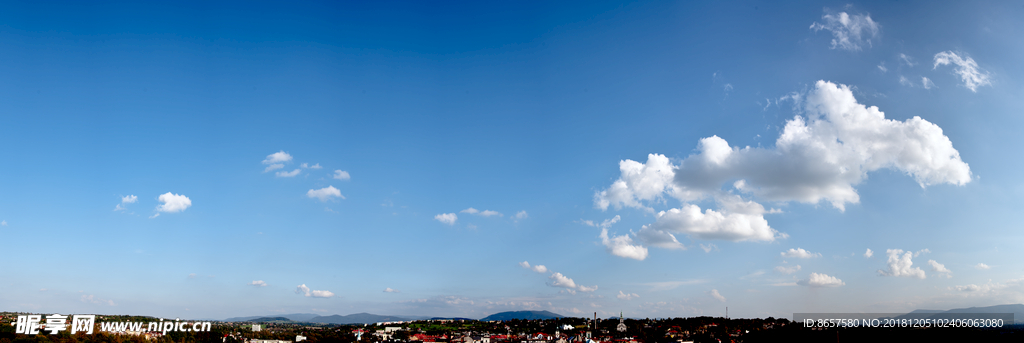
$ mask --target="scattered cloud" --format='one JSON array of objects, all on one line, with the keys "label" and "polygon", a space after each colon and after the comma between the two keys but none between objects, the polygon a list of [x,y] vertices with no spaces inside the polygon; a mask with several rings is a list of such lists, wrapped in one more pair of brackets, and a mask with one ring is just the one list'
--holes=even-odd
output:
[{"label": "scattered cloud", "polygon": [[324,290],[311,290],[304,284],[297,286],[295,293],[298,294],[303,295],[306,297],[323,298],[327,298],[334,297],[334,293]]},{"label": "scattered cloud", "polygon": [[910,56],[903,53],[898,54],[898,58],[900,65],[908,65],[906,66],[912,67],[916,65],[918,63],[915,63],[913,58]]},{"label": "scattered cloud", "polygon": [[292,177],[296,176],[301,173],[301,169],[294,169],[293,171],[289,172],[284,171],[280,171],[275,173],[275,176],[280,177]]},{"label": "scattered cloud", "polygon": [[518,212],[512,217],[514,221],[523,220],[521,219],[526,219],[529,217],[526,211],[524,210],[522,210]]},{"label": "scattered cloud", "polygon": [[261,164],[270,165],[288,162],[292,161],[292,156],[282,150],[282,151],[268,155],[262,162]]},{"label": "scattered cloud", "polygon": [[121,197],[121,203],[117,204],[115,207],[114,211],[121,211],[126,210],[126,206],[125,205],[129,204],[136,203],[138,199],[138,197],[134,195],[130,195],[126,196]]},{"label": "scattered cloud", "polygon": [[389,287],[385,289],[384,288],[383,292],[388,293],[400,293],[400,291],[398,290],[393,289]]},{"label": "scattered cloud", "polygon": [[774,268],[777,271],[783,274],[792,274],[796,272],[801,270],[801,266],[800,265],[797,265],[793,266],[778,266]]},{"label": "scattered cloud", "polygon": [[608,252],[616,256],[635,259],[638,260],[644,260],[648,255],[648,249],[640,245],[634,243],[631,237],[628,235],[615,236],[609,237],[607,228],[603,228],[600,237],[603,245],[607,248]]},{"label": "scattered cloud", "polygon": [[706,252],[706,253],[710,253],[713,250],[718,250],[718,247],[714,244],[708,243],[710,244],[704,245],[706,244],[699,244],[700,248]]},{"label": "scattered cloud", "polygon": [[869,15],[850,15],[844,11],[837,14],[826,14],[822,16],[823,23],[814,22],[809,28],[816,31],[826,30],[831,31],[834,37],[831,42],[831,49],[838,48],[851,51],[857,51],[861,50],[863,45],[871,46],[872,40],[876,39],[880,33],[880,25],[871,19]]},{"label": "scattered cloud", "polygon": [[926,89],[927,90],[929,90],[936,87],[935,85],[930,79],[926,77],[922,77],[922,87]]},{"label": "scattered cloud", "polygon": [[908,79],[904,76],[900,75],[899,78],[899,83],[902,85],[910,87],[914,87],[914,83]]},{"label": "scattered cloud", "polygon": [[931,266],[932,270],[933,271],[948,278],[952,278],[952,272],[948,269],[942,264],[934,260],[928,260],[928,264]]},{"label": "scattered cloud", "polygon": [[916,252],[914,252],[913,257],[915,257],[915,258],[921,255],[921,254],[930,253],[932,252],[929,249],[925,248],[926,249],[922,249]]},{"label": "scattered cloud", "polygon": [[885,67],[884,62],[882,62],[876,67],[884,73],[888,71],[887,67]]},{"label": "scattered cloud", "polygon": [[[843,212],[846,204],[858,203],[860,199],[855,187],[866,179],[868,173],[881,169],[892,169],[910,175],[922,187],[938,184],[964,185],[972,180],[970,170],[941,128],[919,117],[899,121],[887,119],[877,107],[868,107],[857,102],[850,87],[819,80],[811,91],[790,97],[803,112],[787,122],[773,148],[732,147],[722,138],[714,136],[701,139],[696,152],[675,164],[661,154],[649,154],[646,164],[631,160],[619,161],[620,177],[607,188],[594,193],[594,206],[602,210],[630,207],[654,213],[652,206],[667,203],[668,198],[679,200],[684,206],[655,213],[655,222],[643,226],[641,230],[656,230],[670,234],[687,234],[691,239],[770,242],[788,236],[770,227],[763,214],[777,213],[744,196],[776,202],[828,203]],[[644,242],[627,235],[611,237],[603,233],[602,241],[615,255],[632,258],[646,257]],[[692,202],[714,199],[719,208],[703,210]],[[733,191],[722,189],[731,185]]]},{"label": "scattered cloud", "polygon": [[523,261],[518,264],[524,268],[530,269],[538,273],[547,273],[548,269],[543,265],[539,265],[531,266],[527,261]]},{"label": "scattered cloud", "polygon": [[867,258],[871,258],[873,255],[873,251],[869,248],[868,247],[865,253],[864,252],[864,257]]},{"label": "scattered cloud", "polygon": [[558,272],[554,272],[549,276],[550,282],[547,284],[552,287],[558,287],[565,288],[568,293],[573,294],[577,291],[586,292],[592,292],[597,290],[599,286],[588,286],[578,285],[570,278]]},{"label": "scattered cloud", "polygon": [[835,287],[845,285],[843,281],[835,277],[824,274],[815,273],[811,273],[808,279],[801,280],[797,282],[797,284],[806,286],[815,287]]},{"label": "scattered cloud", "polygon": [[311,169],[322,169],[322,166],[318,165],[320,164],[318,163],[316,164],[315,164],[311,166],[308,167]]},{"label": "scattered cloud", "polygon": [[618,295],[617,296],[618,299],[623,300],[632,300],[634,299],[639,298],[639,295],[635,293],[624,293],[624,292],[620,290]]},{"label": "scattered cloud", "polygon": [[454,213],[446,213],[444,214],[439,214],[434,217],[434,219],[446,224],[451,225],[453,225],[457,220],[458,219],[456,214]]},{"label": "scattered cloud", "polygon": [[653,282],[641,284],[643,285],[651,287],[650,291],[662,291],[671,290],[679,287],[679,286],[699,284],[705,283],[708,281],[704,280],[697,279],[695,280],[671,281]]},{"label": "scattered cloud", "polygon": [[169,193],[161,194],[157,200],[163,204],[156,206],[156,212],[174,213],[181,212],[190,207],[192,204],[191,200],[187,197],[183,195],[175,194],[168,192]]},{"label": "scattered cloud", "polygon": [[267,166],[264,171],[264,173],[275,170],[284,168],[284,164],[273,164],[268,166]]},{"label": "scattered cloud", "polygon": [[0,226],[8,226],[8,222],[7,224],[6,220],[2,220],[4,221],[0,221]]},{"label": "scattered cloud", "polygon": [[481,212],[478,214],[485,217],[496,216],[502,217],[504,215],[500,213],[495,211],[487,210],[485,210]]},{"label": "scattered cloud", "polygon": [[98,298],[93,295],[84,295],[84,294],[80,297],[80,301],[84,303],[103,304],[105,304],[109,306],[116,306],[116,304],[111,300],[106,300]]},{"label": "scattered cloud", "polygon": [[716,289],[712,289],[709,293],[710,296],[715,299],[721,302],[726,302],[726,298],[720,294],[718,290]]},{"label": "scattered cloud", "polygon": [[[488,210],[481,211],[471,207],[460,211],[460,213],[474,214],[486,217],[496,216],[500,217],[504,215],[500,212]],[[521,212],[525,214],[525,211]]]},{"label": "scattered cloud", "polygon": [[335,170],[333,176],[331,176],[335,179],[347,181],[351,179],[350,175],[347,171],[339,170]]},{"label": "scattered cloud", "polygon": [[260,287],[264,287],[268,285],[263,281],[261,280],[255,280],[247,284],[250,285]]},{"label": "scattered cloud", "polygon": [[333,198],[338,198],[345,199],[338,189],[331,186],[319,189],[311,189],[307,191],[307,197],[319,199],[320,201],[324,202]]},{"label": "scattered cloud", "polygon": [[888,261],[888,270],[878,270],[878,273],[883,276],[898,276],[912,277],[922,279],[926,278],[925,271],[917,267],[913,267],[912,258],[914,254],[911,252],[905,252],[900,249],[887,249]]},{"label": "scattered cloud", "polygon": [[818,257],[822,255],[819,253],[812,253],[808,251],[801,248],[793,249],[792,248],[787,251],[785,251],[780,254],[782,257],[793,258],[799,258],[806,259]]},{"label": "scattered cloud", "polygon": [[973,267],[980,270],[987,270],[992,268],[992,267],[984,263],[979,263]]},{"label": "scattered cloud", "polygon": [[990,75],[987,71],[981,70],[976,62],[972,58],[965,55],[961,56],[955,52],[951,51],[945,51],[936,54],[934,57],[934,63],[933,70],[941,65],[943,66],[951,64],[955,65],[953,72],[960,76],[965,86],[973,92],[977,92],[978,87],[987,85],[991,85]]},{"label": "scattered cloud", "polygon": [[195,273],[190,273],[188,276],[189,279],[193,279],[197,277],[197,274]]}]

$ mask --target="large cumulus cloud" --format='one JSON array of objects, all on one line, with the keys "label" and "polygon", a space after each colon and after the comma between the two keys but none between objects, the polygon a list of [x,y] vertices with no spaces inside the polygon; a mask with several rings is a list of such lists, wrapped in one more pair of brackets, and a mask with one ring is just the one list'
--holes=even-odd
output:
[{"label": "large cumulus cloud", "polygon": [[[715,136],[700,139],[695,153],[676,163],[662,154],[650,154],[645,163],[629,160],[619,162],[620,177],[607,188],[594,194],[595,207],[602,209],[638,208],[655,214],[655,221],[632,234],[616,236],[601,232],[605,245],[616,245],[638,252],[645,246],[681,247],[676,240],[676,235],[686,235],[693,239],[739,241],[772,241],[786,236],[770,226],[764,215],[772,212],[756,201],[816,203],[825,202],[841,211],[860,200],[855,186],[866,180],[869,172],[884,169],[898,170],[911,177],[922,187],[940,184],[963,185],[971,181],[971,171],[940,127],[918,116],[902,121],[889,119],[876,107],[859,104],[849,86],[819,80],[811,91],[793,96],[801,113],[787,122],[774,147],[760,148],[731,146],[725,139]],[[657,212],[652,207],[668,203],[669,199],[678,200],[682,206]],[[711,198],[718,207],[702,209],[696,203]],[[644,253],[615,254],[642,260],[648,254]]]}]

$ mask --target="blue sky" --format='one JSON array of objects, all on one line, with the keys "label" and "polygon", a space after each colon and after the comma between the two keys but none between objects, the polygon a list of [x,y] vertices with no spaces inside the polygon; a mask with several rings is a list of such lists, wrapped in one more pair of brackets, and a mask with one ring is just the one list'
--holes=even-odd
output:
[{"label": "blue sky", "polygon": [[0,227],[8,263],[0,265],[0,309],[54,313],[124,313],[193,318],[292,313],[458,316],[478,318],[505,310],[547,310],[566,315],[669,317],[724,314],[727,305],[733,317],[789,316],[794,312],[895,312],[1024,302],[1023,236],[1017,216],[1024,194],[1019,176],[1024,85],[1021,4],[1016,2],[969,3],[709,2],[322,3],[136,4],[20,3],[0,13],[0,145],[7,162],[0,170]]}]

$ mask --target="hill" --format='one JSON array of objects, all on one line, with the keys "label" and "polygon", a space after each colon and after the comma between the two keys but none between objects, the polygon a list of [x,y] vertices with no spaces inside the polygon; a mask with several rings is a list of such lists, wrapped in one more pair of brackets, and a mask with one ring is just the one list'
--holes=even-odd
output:
[{"label": "hill", "polygon": [[480,319],[480,321],[501,321],[517,319],[524,320],[549,319],[562,318],[564,316],[547,311],[507,311],[509,312],[504,312],[493,314],[484,318]]},{"label": "hill", "polygon": [[223,320],[225,322],[239,322],[252,321],[256,319],[269,317],[271,318],[278,317],[282,317],[292,321],[301,322],[307,322],[311,319],[320,315],[312,314],[294,313],[296,314],[274,315],[257,316],[239,317],[234,317]]},{"label": "hill", "polygon": [[1021,322],[1024,318],[1024,304],[1008,304],[1004,305],[999,305],[984,307],[976,307],[953,309],[947,311],[937,310],[916,310],[910,313],[895,317],[900,319],[921,318],[953,318],[956,314],[973,313],[985,314],[998,313],[1013,313],[1015,322]]},{"label": "hill", "polygon": [[261,318],[256,318],[248,321],[252,322],[265,323],[273,323],[294,322],[288,318],[282,317],[259,317]]},{"label": "hill", "polygon": [[318,316],[307,320],[310,322],[336,324],[364,324],[391,321],[405,321],[412,320],[412,318],[393,316],[378,315],[366,313],[358,313],[344,316],[337,315],[325,316]]}]

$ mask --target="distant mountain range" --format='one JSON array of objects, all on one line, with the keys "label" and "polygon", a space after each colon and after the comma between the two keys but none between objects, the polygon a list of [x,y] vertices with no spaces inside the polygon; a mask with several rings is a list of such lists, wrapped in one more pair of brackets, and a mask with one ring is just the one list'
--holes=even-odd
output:
[{"label": "distant mountain range", "polygon": [[509,312],[504,312],[493,314],[484,318],[480,319],[480,321],[500,321],[517,319],[524,320],[547,319],[563,318],[564,316],[547,311],[507,311]]},{"label": "distant mountain range", "polygon": [[935,318],[949,318],[957,314],[970,313],[988,314],[993,313],[1014,313],[1014,323],[1024,323],[1024,304],[1009,304],[1005,305],[999,305],[984,307],[976,307],[953,309],[945,311],[941,310],[916,310],[907,314],[896,316],[897,319],[912,319]]},{"label": "distant mountain range", "polygon": [[[391,321],[438,320],[476,320],[471,318],[451,317],[404,316],[379,315],[367,313],[352,314],[343,316],[339,315],[323,316],[312,314],[297,313],[295,314],[240,317],[226,318],[224,322],[282,322],[286,321],[335,324],[366,324]],[[518,319],[524,320],[561,318],[565,316],[546,311],[510,311],[498,313],[485,317],[480,321],[494,321]]]}]

